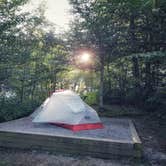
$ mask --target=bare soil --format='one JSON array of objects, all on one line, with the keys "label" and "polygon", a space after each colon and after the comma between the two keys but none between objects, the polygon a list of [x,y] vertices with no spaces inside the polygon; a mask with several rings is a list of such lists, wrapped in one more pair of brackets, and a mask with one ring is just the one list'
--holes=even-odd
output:
[{"label": "bare soil", "polygon": [[140,137],[143,144],[144,158],[148,161],[150,165],[155,166],[159,166],[161,165],[166,166],[166,121],[164,121],[154,115],[150,115],[146,116],[138,117],[133,118],[138,134]]}]

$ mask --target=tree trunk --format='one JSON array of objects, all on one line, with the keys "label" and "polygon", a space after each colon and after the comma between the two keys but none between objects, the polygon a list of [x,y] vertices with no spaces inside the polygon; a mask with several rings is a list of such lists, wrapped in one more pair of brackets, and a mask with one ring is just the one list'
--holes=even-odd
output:
[{"label": "tree trunk", "polygon": [[140,76],[139,67],[138,58],[136,57],[132,57],[133,67],[133,75],[134,79],[135,93],[137,97],[138,97],[140,93],[140,88],[141,90],[140,85]]},{"label": "tree trunk", "polygon": [[36,80],[35,82],[34,80],[33,85],[31,89],[31,99],[34,100],[34,94],[36,87]]},{"label": "tree trunk", "polygon": [[156,79],[155,77],[156,81],[156,86],[155,84],[156,88],[159,86],[159,80],[160,80],[159,76],[160,70],[159,71],[160,65],[159,67],[159,62],[157,62],[156,65]]},{"label": "tree trunk", "polygon": [[145,72],[146,76],[145,87],[147,91],[147,95],[152,91],[152,87],[151,76],[151,66],[150,62],[146,62],[145,65]]},{"label": "tree trunk", "polygon": [[132,10],[131,12],[130,19],[129,30],[130,40],[130,44],[132,53],[133,53],[137,52],[136,43],[135,45],[136,40],[135,33],[135,11]]},{"label": "tree trunk", "polygon": [[53,81],[53,91],[56,91],[56,85],[57,81],[56,78],[56,74],[54,74]]},{"label": "tree trunk", "polygon": [[20,94],[20,102],[22,103],[24,99],[24,95],[25,81],[25,70],[26,70],[24,66],[23,70],[23,74],[21,79],[21,83]]},{"label": "tree trunk", "polygon": [[99,111],[103,111],[103,97],[104,83],[104,56],[101,56],[100,71],[100,82],[99,97]]},{"label": "tree trunk", "polygon": [[24,80],[22,80],[21,83],[20,98],[20,102],[22,103],[23,102],[24,90]]},{"label": "tree trunk", "polygon": [[107,72],[108,86],[108,90],[110,93],[111,89],[111,82],[110,69],[110,62],[108,62],[107,65]]}]

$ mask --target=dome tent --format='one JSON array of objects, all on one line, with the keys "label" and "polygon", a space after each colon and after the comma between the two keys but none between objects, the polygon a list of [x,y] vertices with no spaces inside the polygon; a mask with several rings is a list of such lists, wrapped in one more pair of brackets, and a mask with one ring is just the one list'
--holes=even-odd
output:
[{"label": "dome tent", "polygon": [[95,110],[82,101],[82,100],[77,94],[70,90],[65,90],[63,91],[58,91],[54,93],[48,98],[45,101],[37,110],[33,115],[34,119],[33,120],[34,123],[49,123],[57,125],[75,131],[85,130],[103,128],[103,126]]}]

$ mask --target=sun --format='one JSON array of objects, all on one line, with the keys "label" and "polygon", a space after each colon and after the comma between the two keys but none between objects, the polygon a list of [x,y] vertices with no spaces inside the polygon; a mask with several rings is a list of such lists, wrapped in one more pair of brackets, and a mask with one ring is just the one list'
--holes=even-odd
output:
[{"label": "sun", "polygon": [[92,56],[88,53],[83,53],[82,55],[81,53],[80,61],[84,63],[89,62],[91,57]]}]

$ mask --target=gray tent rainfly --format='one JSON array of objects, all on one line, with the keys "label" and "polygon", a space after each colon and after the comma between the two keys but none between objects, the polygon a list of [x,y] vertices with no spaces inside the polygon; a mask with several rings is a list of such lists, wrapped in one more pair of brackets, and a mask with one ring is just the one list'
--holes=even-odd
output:
[{"label": "gray tent rainfly", "polygon": [[49,123],[57,125],[75,131],[104,128],[95,110],[82,101],[82,100],[77,94],[70,90],[62,90],[64,91],[59,91],[55,92],[48,98],[45,101],[35,112],[33,115],[34,117],[33,122],[36,123]]}]

